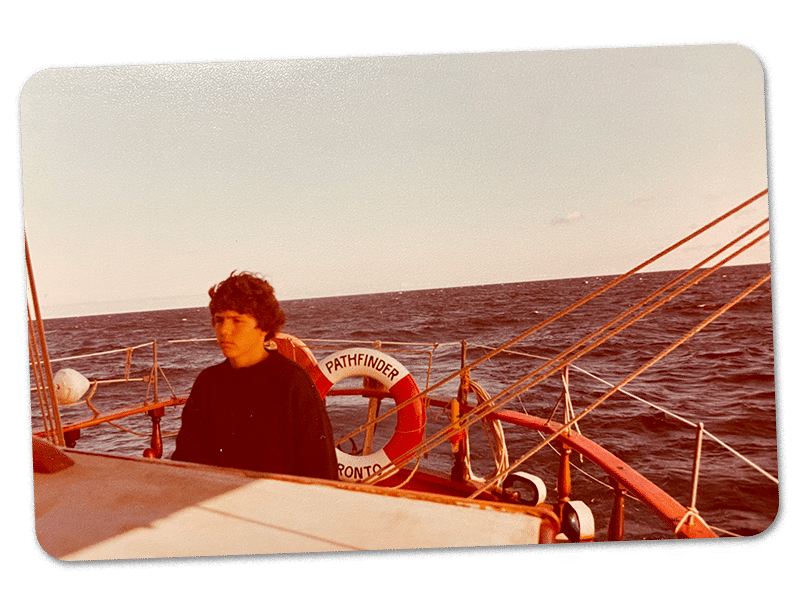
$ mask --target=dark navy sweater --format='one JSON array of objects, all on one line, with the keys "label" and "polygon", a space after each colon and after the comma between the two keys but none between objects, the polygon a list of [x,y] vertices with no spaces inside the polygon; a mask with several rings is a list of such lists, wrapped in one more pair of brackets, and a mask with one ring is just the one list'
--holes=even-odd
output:
[{"label": "dark navy sweater", "polygon": [[202,371],[195,382],[182,414],[182,422],[172,459],[228,467],[232,467],[264,472],[337,479],[337,466],[331,424],[323,403],[310,377],[302,367],[277,352],[269,352],[268,357],[253,366],[233,369],[228,360]]}]

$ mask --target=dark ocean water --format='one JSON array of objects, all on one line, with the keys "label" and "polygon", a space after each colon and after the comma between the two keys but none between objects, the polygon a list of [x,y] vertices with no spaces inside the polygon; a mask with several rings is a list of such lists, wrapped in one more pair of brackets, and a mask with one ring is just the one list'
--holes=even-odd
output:
[{"label": "dark ocean water", "polygon": [[[288,301],[282,303],[288,317],[285,331],[305,340],[345,340],[341,343],[308,341],[318,359],[357,340],[369,344],[379,339],[385,351],[401,350],[397,357],[412,373],[421,389],[459,368],[462,339],[470,343],[468,361],[509,340],[601,286],[611,278],[584,278]],[[769,282],[625,388],[633,394],[697,423],[777,478],[778,473],[771,289]],[[206,307],[197,308],[53,319],[45,322],[50,355],[56,359],[136,346],[157,340],[158,361],[170,384],[159,381],[159,399],[188,395],[194,379],[202,369],[222,360],[214,341],[176,343],[172,341],[214,337]],[[617,394],[579,423],[581,432],[607,448],[685,505],[690,503],[695,430],[634,399]],[[725,268],[579,360],[576,365],[615,384],[769,270],[768,264]],[[778,510],[778,486],[709,439],[704,442],[697,507],[709,524],[741,535],[755,535],[770,526]],[[515,351],[544,358],[557,354],[675,276],[674,271],[638,275],[515,346]],[[599,539],[604,539],[613,496],[602,471],[573,455],[573,498],[584,500],[594,511]],[[542,363],[525,355],[511,354],[495,357],[477,367],[471,375],[490,394],[497,393]],[[140,456],[149,440],[106,425],[84,431],[77,448]],[[94,381],[123,377],[127,353],[121,352],[54,363],[54,371],[69,366]],[[103,412],[135,404],[154,392],[145,383],[101,385],[91,402]],[[632,498],[626,502],[626,540],[672,537],[659,520]],[[547,417],[562,391],[560,378],[551,378],[505,407]],[[364,423],[366,402],[355,398],[329,398],[328,408],[337,438]],[[570,373],[570,393],[577,413],[607,390],[605,385],[574,370]],[[548,447],[527,461],[524,469],[541,476],[548,485],[548,500],[553,501],[558,458]],[[480,426],[470,429],[475,474],[487,475],[494,464]],[[540,441],[539,435],[504,426],[512,461]],[[134,350],[130,366],[131,378],[148,374],[154,357],[152,345]],[[425,466],[449,472],[452,462],[448,443],[430,452]],[[92,416],[85,404],[61,409],[64,423]],[[181,408],[169,409],[162,425],[165,433],[178,431]],[[428,419],[428,435],[447,425],[447,417],[431,408]],[[149,436],[149,419],[121,420],[124,427]],[[427,371],[430,347],[406,344],[438,343],[430,376]],[[379,428],[379,443],[392,433],[392,418]],[[455,380],[433,394],[445,397],[455,393]],[[174,449],[174,437],[165,438],[165,457]],[[41,426],[36,405],[33,426]]]}]

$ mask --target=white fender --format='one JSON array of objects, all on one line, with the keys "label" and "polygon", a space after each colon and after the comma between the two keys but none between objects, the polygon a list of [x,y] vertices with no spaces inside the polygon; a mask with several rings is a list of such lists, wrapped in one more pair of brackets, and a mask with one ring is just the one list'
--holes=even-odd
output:
[{"label": "white fender", "polygon": [[77,403],[88,390],[90,386],[89,380],[77,371],[68,368],[60,370],[54,375],[53,379],[55,387],[55,393],[56,399],[59,405],[71,405]]}]

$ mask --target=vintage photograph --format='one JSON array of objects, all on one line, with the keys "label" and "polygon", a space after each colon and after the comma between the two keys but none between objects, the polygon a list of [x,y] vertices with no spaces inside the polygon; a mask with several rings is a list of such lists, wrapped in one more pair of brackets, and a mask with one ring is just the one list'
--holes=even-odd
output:
[{"label": "vintage photograph", "polygon": [[764,72],[756,55],[740,45],[708,45],[53,68],[29,78],[19,99],[26,262],[36,537],[45,553],[64,561],[599,543],[758,536],[778,515],[778,471]]}]

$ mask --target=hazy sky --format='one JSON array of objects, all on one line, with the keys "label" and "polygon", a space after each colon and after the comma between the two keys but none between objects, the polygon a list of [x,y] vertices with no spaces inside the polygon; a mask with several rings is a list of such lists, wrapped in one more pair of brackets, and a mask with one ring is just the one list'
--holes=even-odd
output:
[{"label": "hazy sky", "polygon": [[[548,52],[525,52],[44,70],[26,82],[20,100],[25,223],[45,315],[203,305],[207,288],[237,268],[261,272],[271,280],[282,299],[621,273],[730,207],[767,187],[764,82],[760,62],[749,50],[731,44],[688,47]],[[683,253],[658,268],[689,266],[700,255]],[[769,261],[767,243],[745,262]]]}]

